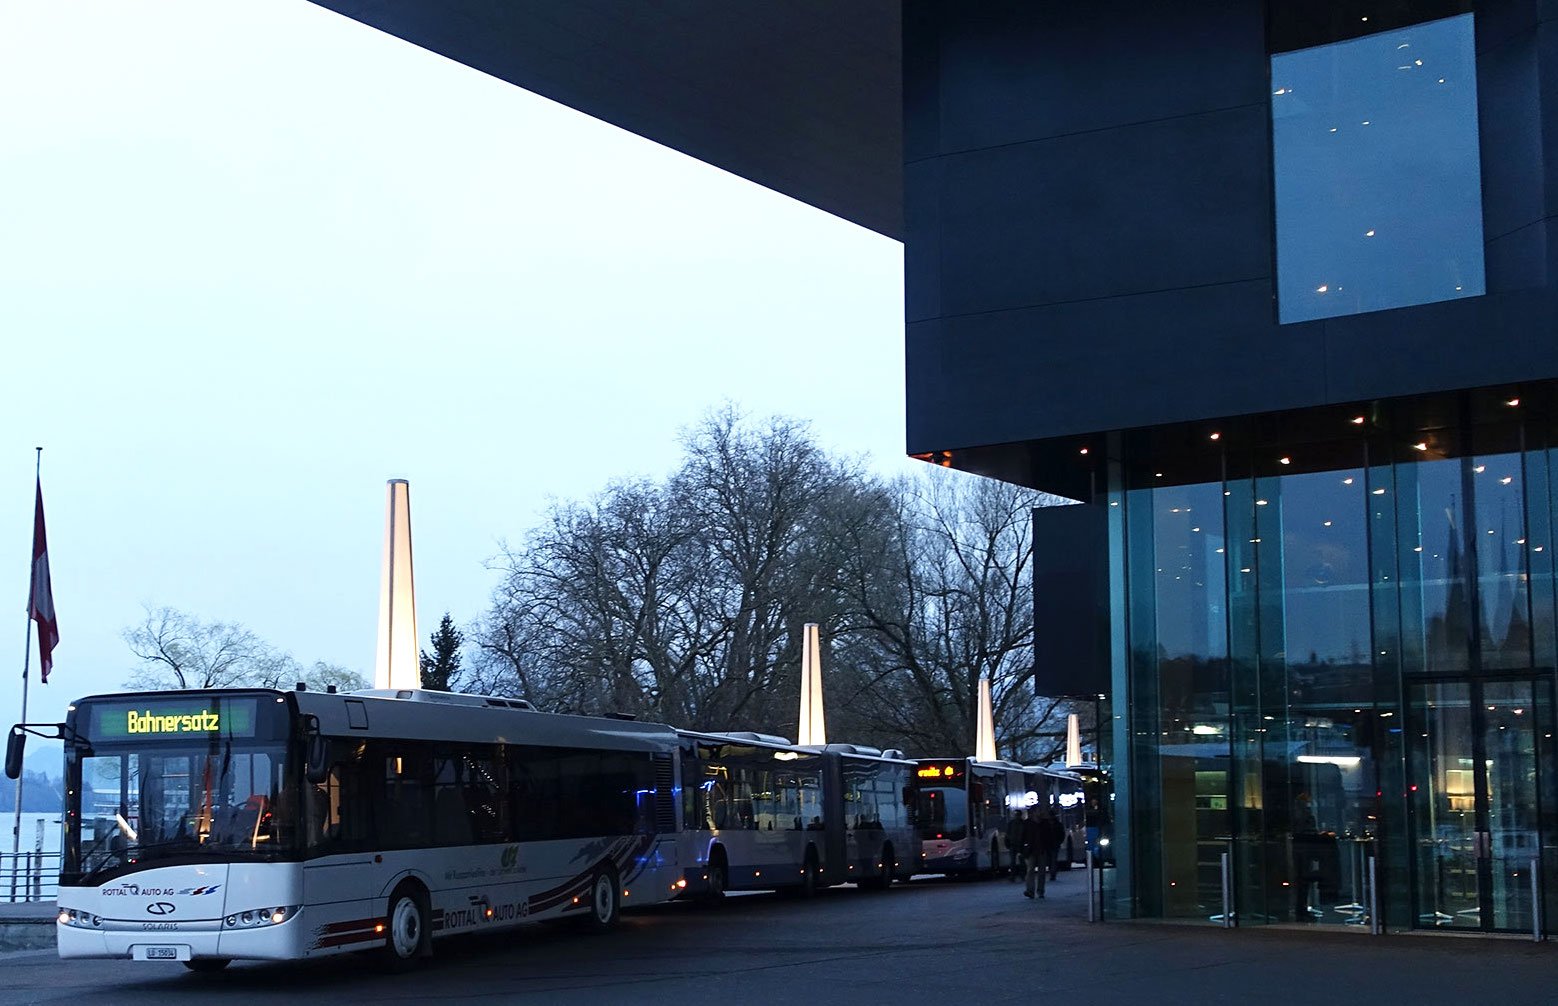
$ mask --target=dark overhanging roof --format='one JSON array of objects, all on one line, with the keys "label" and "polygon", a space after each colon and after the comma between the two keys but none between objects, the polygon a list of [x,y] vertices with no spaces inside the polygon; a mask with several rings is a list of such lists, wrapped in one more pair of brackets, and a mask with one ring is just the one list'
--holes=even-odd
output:
[{"label": "dark overhanging roof", "polygon": [[651,4],[642,0],[313,0],[322,6],[900,241],[903,230],[901,34],[900,0],[665,0]]}]

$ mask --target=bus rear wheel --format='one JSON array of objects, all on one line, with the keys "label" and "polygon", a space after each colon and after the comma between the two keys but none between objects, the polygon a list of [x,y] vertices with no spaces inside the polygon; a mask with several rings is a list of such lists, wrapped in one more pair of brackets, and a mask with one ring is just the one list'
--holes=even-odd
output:
[{"label": "bus rear wheel", "polygon": [[706,898],[709,902],[717,902],[723,899],[728,887],[729,877],[728,866],[723,851],[716,849],[708,864]]},{"label": "bus rear wheel", "polygon": [[884,845],[879,853],[879,858],[874,875],[862,879],[858,886],[863,889],[880,890],[886,890],[890,888],[894,878],[894,872],[893,853],[890,845]]},{"label": "bus rear wheel", "polygon": [[219,958],[197,958],[183,962],[184,966],[193,973],[216,973],[224,969],[231,963],[231,959]]},{"label": "bus rear wheel", "polygon": [[801,883],[798,890],[799,896],[803,898],[811,898],[816,895],[819,884],[819,869],[818,860],[814,850],[809,848],[806,854],[803,866]]}]

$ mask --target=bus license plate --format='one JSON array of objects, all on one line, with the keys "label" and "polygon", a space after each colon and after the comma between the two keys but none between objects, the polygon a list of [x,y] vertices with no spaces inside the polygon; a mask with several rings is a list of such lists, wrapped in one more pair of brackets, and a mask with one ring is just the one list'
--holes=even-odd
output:
[{"label": "bus license plate", "polygon": [[188,961],[190,957],[190,947],[183,945],[141,945],[135,947],[133,957],[137,960],[148,960]]}]

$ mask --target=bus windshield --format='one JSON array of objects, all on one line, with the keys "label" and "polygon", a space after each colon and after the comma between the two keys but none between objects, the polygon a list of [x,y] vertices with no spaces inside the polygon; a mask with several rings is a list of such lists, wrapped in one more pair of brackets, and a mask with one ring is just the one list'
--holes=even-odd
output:
[{"label": "bus windshield", "polygon": [[966,837],[968,821],[966,790],[959,788],[922,786],[917,793],[917,819],[919,827],[926,838],[956,841]]},{"label": "bus windshield", "polygon": [[[68,764],[67,829],[62,877],[65,883],[91,883],[130,870],[186,862],[277,859],[296,853],[296,786],[289,785],[290,767],[286,740],[253,727],[253,700],[248,700],[250,717],[244,720],[228,701],[209,713],[142,714],[153,718],[132,719],[130,732],[101,728],[106,716],[94,715],[87,723],[99,725],[100,742],[85,733]],[[219,724],[239,722],[239,730],[186,731],[180,736],[136,727],[201,724],[200,714]]]}]

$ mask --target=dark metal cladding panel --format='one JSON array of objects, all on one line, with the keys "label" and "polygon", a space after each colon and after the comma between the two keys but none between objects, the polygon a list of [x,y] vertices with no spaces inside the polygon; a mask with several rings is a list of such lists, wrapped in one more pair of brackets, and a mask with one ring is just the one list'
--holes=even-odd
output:
[{"label": "dark metal cladding panel", "polygon": [[711,0],[314,0],[329,9],[892,238],[902,236],[902,99],[900,8],[899,0],[787,0],[783,3],[733,3]]},{"label": "dark metal cladding panel", "polygon": [[[1304,0],[1271,5],[1241,0],[1121,0],[1105,4],[942,3],[908,0],[904,20],[907,449],[918,456],[948,452],[953,467],[982,471],[997,448],[1025,464],[1025,484],[1058,492],[1076,492],[1055,462],[1106,432],[1282,415],[1367,402],[1558,378],[1558,130],[1558,97],[1543,83],[1558,76],[1558,7],[1521,0],[1488,0],[1474,4],[1487,295],[1295,324],[1280,324],[1276,310],[1270,46],[1327,26],[1355,5]],[[1463,9],[1459,0],[1424,0],[1399,6],[1411,20]]]},{"label": "dark metal cladding panel", "polygon": [[1036,693],[1045,696],[1096,696],[1110,692],[1107,508],[1094,503],[1036,508],[1033,512],[1033,581],[1035,597],[1034,677]]}]

